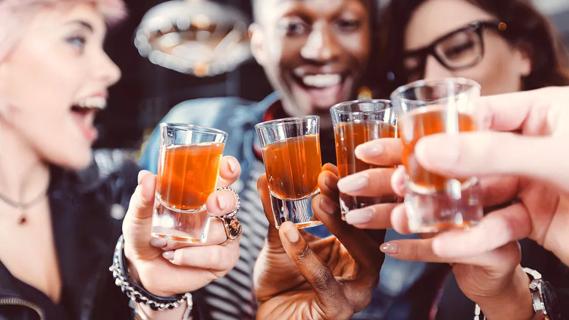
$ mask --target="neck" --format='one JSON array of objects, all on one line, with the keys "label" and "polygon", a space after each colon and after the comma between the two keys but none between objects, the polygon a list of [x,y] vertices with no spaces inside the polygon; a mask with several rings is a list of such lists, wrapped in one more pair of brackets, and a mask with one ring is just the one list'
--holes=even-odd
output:
[{"label": "neck", "polygon": [[24,202],[38,196],[43,190],[46,190],[49,183],[49,169],[46,163],[42,161],[36,152],[24,138],[4,123],[0,117],[0,144],[2,148],[0,155],[0,194],[16,202]]}]

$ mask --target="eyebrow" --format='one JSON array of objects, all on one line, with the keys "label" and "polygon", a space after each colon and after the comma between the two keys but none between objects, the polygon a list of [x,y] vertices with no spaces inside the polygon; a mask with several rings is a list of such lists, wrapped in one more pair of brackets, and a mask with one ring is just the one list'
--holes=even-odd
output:
[{"label": "eyebrow", "polygon": [[86,21],[82,20],[73,20],[66,23],[64,24],[69,25],[75,24],[80,26],[85,29],[89,30],[90,32],[94,32],[94,28],[93,25]]}]

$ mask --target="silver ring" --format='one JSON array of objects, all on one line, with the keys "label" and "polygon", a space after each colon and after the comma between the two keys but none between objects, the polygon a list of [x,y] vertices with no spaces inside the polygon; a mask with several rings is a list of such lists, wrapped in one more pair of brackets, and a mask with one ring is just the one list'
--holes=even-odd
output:
[{"label": "silver ring", "polygon": [[240,209],[240,198],[238,194],[232,188],[225,186],[227,187],[218,187],[215,191],[230,191],[234,194],[236,201],[236,207],[233,211],[222,216],[215,217],[222,222],[227,238],[222,244],[229,240],[235,240],[241,235],[242,231],[242,227],[237,217],[237,214]]}]

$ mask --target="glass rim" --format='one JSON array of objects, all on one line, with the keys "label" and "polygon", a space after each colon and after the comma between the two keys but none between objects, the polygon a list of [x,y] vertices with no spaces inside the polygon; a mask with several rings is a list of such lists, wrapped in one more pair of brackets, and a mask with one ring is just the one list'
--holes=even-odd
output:
[{"label": "glass rim", "polygon": [[[393,105],[391,100],[385,99],[357,99],[355,100],[345,101],[338,103],[334,105],[330,108],[330,112],[333,112],[341,114],[356,113],[369,113],[388,110],[393,109]],[[340,108],[353,105],[362,103],[383,104],[385,107],[380,110],[364,111],[359,111],[343,110]]]},{"label": "glass rim", "polygon": [[482,89],[479,83],[473,80],[465,78],[459,77],[448,77],[450,78],[436,79],[425,79],[417,80],[407,84],[401,86],[396,89],[390,95],[392,103],[395,105],[394,101],[403,101],[409,103],[425,102],[432,103],[447,99],[451,97],[451,96],[443,97],[437,99],[429,100],[423,100],[404,98],[402,95],[402,93],[415,88],[429,86],[433,87],[437,85],[446,84],[457,84],[471,86],[465,90],[454,95],[453,96],[458,96],[464,94],[474,88],[478,89],[479,92]]},{"label": "glass rim", "polygon": [[228,134],[228,133],[224,131],[219,129],[192,124],[186,123],[171,123],[164,122],[160,123],[160,128],[169,127],[178,129],[189,130],[193,130],[201,133],[217,135],[222,135],[227,138]]},{"label": "glass rim", "polygon": [[296,117],[290,117],[271,120],[261,122],[255,125],[255,129],[260,129],[271,125],[280,124],[299,124],[305,121],[306,120],[312,119],[318,121],[319,121],[320,117],[316,115],[306,115],[308,116]]}]

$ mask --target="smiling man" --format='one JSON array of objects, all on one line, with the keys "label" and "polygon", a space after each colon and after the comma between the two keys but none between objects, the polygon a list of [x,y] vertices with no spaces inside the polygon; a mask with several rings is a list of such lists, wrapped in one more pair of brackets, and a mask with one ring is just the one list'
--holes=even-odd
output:
[{"label": "smiling man", "polygon": [[[252,51],[256,60],[263,68],[275,92],[256,104],[236,98],[218,98],[187,101],[175,106],[161,122],[183,122],[218,128],[229,133],[224,153],[236,157],[242,165],[241,183],[238,191],[242,201],[239,217],[244,229],[240,245],[241,255],[236,267],[225,277],[210,284],[197,294],[199,301],[196,305],[204,319],[251,319],[255,317],[256,307],[252,278],[254,265],[265,238],[268,226],[256,188],[257,180],[265,171],[260,156],[260,150],[255,141],[254,125],[265,120],[316,114],[321,117],[321,144],[323,161],[335,163],[334,142],[329,108],[339,102],[356,98],[358,89],[363,83],[371,52],[373,15],[376,11],[374,1],[360,0],[254,0],[255,22],[250,26]],[[158,157],[159,136],[156,129],[149,141],[141,159],[142,166],[156,172]],[[402,282],[400,277],[386,277]]]}]

